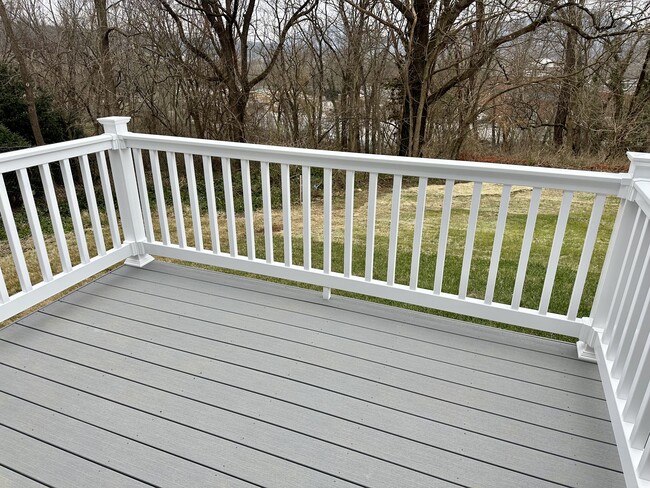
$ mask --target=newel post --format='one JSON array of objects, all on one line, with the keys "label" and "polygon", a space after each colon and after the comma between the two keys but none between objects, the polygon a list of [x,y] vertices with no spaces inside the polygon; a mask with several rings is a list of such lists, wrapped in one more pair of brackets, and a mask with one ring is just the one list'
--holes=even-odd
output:
[{"label": "newel post", "polygon": [[128,133],[128,124],[130,117],[115,117],[98,118],[98,122],[103,126],[104,132],[115,136],[114,149],[108,150],[117,201],[124,234],[125,241],[130,243],[133,248],[133,255],[125,261],[125,264],[140,267],[152,261],[153,257],[145,253],[143,244],[146,240],[137,184],[132,155],[130,149],[126,148],[120,136]]}]

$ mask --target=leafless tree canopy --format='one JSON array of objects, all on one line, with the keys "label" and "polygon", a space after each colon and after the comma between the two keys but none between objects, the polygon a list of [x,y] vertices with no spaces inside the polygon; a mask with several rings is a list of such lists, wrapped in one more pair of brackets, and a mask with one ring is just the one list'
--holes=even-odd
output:
[{"label": "leafless tree canopy", "polygon": [[34,90],[50,94],[59,108],[72,116],[87,134],[97,130],[95,118],[110,114],[131,115],[133,130],[222,139],[377,153],[453,157],[495,150],[520,154],[531,148],[544,148],[553,153],[620,158],[626,150],[650,150],[650,1],[619,0],[311,0],[100,0],[1,0],[0,63],[14,67],[28,91]]}]

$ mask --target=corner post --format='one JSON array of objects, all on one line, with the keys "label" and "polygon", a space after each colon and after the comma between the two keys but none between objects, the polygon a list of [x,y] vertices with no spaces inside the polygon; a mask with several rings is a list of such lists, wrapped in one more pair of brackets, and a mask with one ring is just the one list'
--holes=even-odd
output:
[{"label": "corner post", "polygon": [[133,160],[131,152],[124,144],[121,137],[129,131],[127,125],[131,117],[105,117],[97,120],[103,126],[104,132],[114,136],[114,148],[108,151],[115,190],[125,241],[131,244],[133,255],[124,262],[128,265],[141,267],[152,261],[153,257],[145,253],[143,244],[146,239]]}]

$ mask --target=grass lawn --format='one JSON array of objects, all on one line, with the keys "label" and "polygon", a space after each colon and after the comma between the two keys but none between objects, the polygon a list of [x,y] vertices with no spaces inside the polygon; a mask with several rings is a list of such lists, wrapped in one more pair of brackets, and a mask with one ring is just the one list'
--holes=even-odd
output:
[{"label": "grass lawn", "polygon": [[[574,197],[550,305],[549,312],[566,313],[568,306],[593,202],[593,195],[576,193]],[[538,307],[562,195],[560,191],[544,190],[537,221],[521,306],[534,309]],[[494,298],[495,302],[510,303],[515,279],[531,193],[530,188],[513,187]],[[502,186],[485,184],[483,189],[467,296],[478,298],[484,297]],[[453,205],[445,264],[443,292],[458,293],[472,189],[472,183],[457,183],[454,188]],[[444,185],[430,184],[427,189],[427,197],[418,283],[421,288],[433,288]],[[396,283],[408,284],[410,279],[411,252],[417,195],[417,186],[405,184],[402,191],[396,271]],[[607,201],[578,317],[588,316],[618,205],[616,199],[610,197]],[[374,279],[386,280],[391,205],[390,180],[382,185],[378,195],[374,264]],[[367,208],[367,185],[363,180],[357,182],[354,216],[353,274],[364,276]],[[343,272],[344,199],[342,194],[335,194],[333,204],[332,271]],[[321,195],[315,190],[312,206],[312,267],[322,269],[323,253],[323,211]],[[303,263],[302,220],[302,207],[297,201],[292,208],[293,263],[299,265]],[[0,243],[0,264],[10,293],[18,291],[19,287],[6,241]],[[515,330],[525,329],[369,297],[360,298]],[[276,261],[283,261],[282,213],[276,208],[273,212],[274,256]],[[256,257],[264,258],[263,214],[259,209],[254,216]],[[40,281],[38,266],[31,239],[25,239],[24,250],[34,283]],[[222,251],[229,251],[224,208],[220,200],[218,218]],[[241,255],[246,253],[245,228],[243,216],[237,215],[238,248]],[[47,244],[55,272],[60,270],[54,239],[48,235]],[[211,247],[207,212],[203,212],[202,229],[205,248]],[[176,237],[175,223],[171,200],[167,199],[169,225],[173,243]],[[189,207],[184,208],[188,244],[194,243]],[[79,261],[73,232],[68,232],[68,238],[74,263]],[[83,215],[92,256],[94,245],[88,215]],[[154,213],[153,220],[156,236],[160,239],[158,218]],[[562,336],[533,332],[548,337],[570,340]],[[274,188],[273,201],[279,201],[279,188]],[[333,290],[341,295],[352,296],[357,295]],[[107,231],[104,239],[111,242]]]}]

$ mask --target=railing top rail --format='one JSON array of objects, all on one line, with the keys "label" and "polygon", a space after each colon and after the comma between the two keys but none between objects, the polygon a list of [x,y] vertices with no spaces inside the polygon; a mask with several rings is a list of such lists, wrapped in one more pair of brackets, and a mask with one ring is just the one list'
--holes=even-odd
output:
[{"label": "railing top rail", "polygon": [[110,134],[104,134],[95,136],[58,143],[18,150],[0,154],[0,173],[4,173],[39,165],[50,162],[79,156],[113,148],[115,138]]},{"label": "railing top rail", "polygon": [[583,191],[609,195],[621,195],[621,187],[628,185],[631,177],[626,173],[605,173],[589,171],[546,168],[515,165],[449,160],[403,157],[305,149],[297,148],[218,141],[179,137],[164,136],[135,133],[127,133],[120,136],[128,147],[149,150],[172,151],[176,152],[227,158],[331,168],[435,178],[486,182],[539,187],[575,191]]}]

